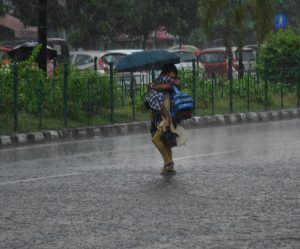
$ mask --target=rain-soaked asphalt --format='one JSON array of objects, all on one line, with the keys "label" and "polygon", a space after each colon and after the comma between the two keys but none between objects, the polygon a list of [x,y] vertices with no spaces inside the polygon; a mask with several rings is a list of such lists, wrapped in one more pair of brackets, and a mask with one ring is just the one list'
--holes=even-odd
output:
[{"label": "rain-soaked asphalt", "polygon": [[0,150],[0,248],[40,249],[61,248],[119,248],[167,248],[240,249],[256,248],[269,249],[300,249],[300,120],[286,121],[192,130],[188,131],[190,139],[186,146],[175,148],[174,154],[178,175],[166,182],[159,174],[162,162],[159,154],[151,143],[148,134],[81,141],[13,149]]}]

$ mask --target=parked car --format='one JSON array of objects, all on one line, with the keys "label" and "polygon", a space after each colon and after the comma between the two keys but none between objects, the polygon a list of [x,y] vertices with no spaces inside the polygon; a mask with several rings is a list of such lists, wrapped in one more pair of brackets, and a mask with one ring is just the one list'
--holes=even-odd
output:
[{"label": "parked car", "polygon": [[196,47],[191,45],[181,45],[181,49],[179,45],[175,45],[173,46],[168,48],[168,50],[179,50],[184,51],[193,52],[197,50],[198,50],[200,49]]},{"label": "parked car", "polygon": [[[244,72],[248,72],[248,70],[251,74],[255,74],[256,66],[256,53],[252,48],[248,47],[243,47],[242,54],[244,68]],[[237,48],[234,52],[236,58],[238,62],[239,60],[239,52]]]},{"label": "parked car", "polygon": [[[170,52],[176,54],[179,58],[180,56],[180,63],[176,64],[177,69],[187,69],[192,70],[193,66],[193,61],[194,59],[196,64],[197,63],[197,59],[196,55],[192,52],[181,50],[167,50]],[[199,64],[197,65],[201,65],[203,64]]]},{"label": "parked car", "polygon": [[258,52],[258,44],[252,44],[250,45],[246,45],[245,48],[249,48],[253,49],[254,53],[257,54]]},{"label": "parked car", "polygon": [[136,52],[143,51],[142,49],[120,49],[118,50],[109,50],[102,53],[101,54],[98,60],[99,66],[100,64],[100,69],[102,73],[108,73],[109,71],[109,63],[113,62],[114,68],[120,60],[127,55],[131,54]]},{"label": "parked car", "polygon": [[47,41],[47,45],[48,45],[54,48],[57,52],[57,60],[59,63],[65,60],[69,60],[69,55],[70,57],[69,50],[69,45],[67,41],[63,39],[59,38],[48,38]]},{"label": "parked car", "polygon": [[132,53],[137,52],[143,50],[133,49],[122,49],[120,50],[96,51],[81,51],[71,52],[70,55],[70,60],[72,64],[73,64],[81,70],[93,70],[95,65],[94,62],[95,56],[97,59],[97,71],[101,73],[101,74],[108,73],[109,73],[109,63],[111,63],[112,62],[115,67],[119,61],[125,56]]},{"label": "parked car", "polygon": [[[78,68],[78,69],[83,70],[93,70],[94,68],[94,60],[95,56],[97,59],[101,54],[101,52],[97,51],[79,51],[75,52],[70,52],[70,62]],[[97,69],[99,69],[98,67]]]},{"label": "parked car", "polygon": [[[212,73],[215,72],[217,76],[218,75],[222,75],[226,77],[228,73],[228,61],[226,51],[223,49],[215,48],[211,48],[213,49],[207,49],[199,51],[198,50],[197,57],[198,61],[203,64],[206,78],[210,78],[212,77]],[[237,72],[235,68],[233,66],[233,78],[237,77]]]}]

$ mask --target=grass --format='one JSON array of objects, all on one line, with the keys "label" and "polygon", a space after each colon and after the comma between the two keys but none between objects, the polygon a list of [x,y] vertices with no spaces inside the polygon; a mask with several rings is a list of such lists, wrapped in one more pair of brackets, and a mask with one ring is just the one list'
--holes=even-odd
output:
[{"label": "grass", "polygon": [[[110,110],[105,110],[100,114],[95,114],[89,117],[86,112],[79,113],[76,119],[71,117],[68,120],[68,128],[72,128],[86,126],[92,126],[110,124],[111,122],[111,115]],[[123,107],[116,107],[114,111],[114,123],[120,123],[136,121],[144,121],[149,120],[149,113],[142,112],[140,108],[136,106],[135,111],[135,118],[133,121],[133,115],[132,106],[127,106]],[[36,115],[20,112],[19,114],[18,133],[22,133],[39,131],[39,119]],[[64,122],[63,115],[60,117],[52,117],[48,114],[44,114],[42,117],[42,130],[64,128]],[[213,114],[211,97],[202,98],[199,96],[197,100],[195,115],[211,115]],[[6,135],[13,134],[13,114],[0,114],[0,135]],[[229,98],[227,92],[222,98],[216,96],[214,114],[220,114],[229,113]],[[233,101],[233,112],[248,112],[247,96],[241,97],[235,94]],[[264,99],[263,95],[258,97],[251,97],[249,104],[249,111],[264,111]],[[288,92],[283,97],[283,108],[293,108],[297,106],[297,94]],[[281,99],[280,95],[270,95],[268,109],[272,110],[281,109]]]}]

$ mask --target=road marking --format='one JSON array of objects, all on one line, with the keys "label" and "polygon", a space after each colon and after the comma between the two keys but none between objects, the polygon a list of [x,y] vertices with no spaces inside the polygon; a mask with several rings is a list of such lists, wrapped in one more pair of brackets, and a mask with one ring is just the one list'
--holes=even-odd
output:
[{"label": "road marking", "polygon": [[[16,151],[21,150],[26,150],[34,148],[39,148],[64,145],[70,144],[87,143],[88,143],[105,140],[110,140],[119,137],[126,137],[119,135],[121,136],[102,137],[94,137],[91,139],[74,140],[68,141],[54,140],[51,142],[43,144],[25,144],[21,147],[9,148],[4,148],[0,150],[0,154],[2,152]],[[144,135],[142,134],[131,134],[130,136],[140,135]]]},{"label": "road marking", "polygon": [[80,172],[75,172],[73,173],[57,175],[47,176],[43,177],[31,178],[21,180],[11,181],[0,183],[0,186],[10,185],[23,183],[32,182],[43,180],[45,180],[55,178],[60,178],[65,177],[78,175],[83,174]]},{"label": "road marking", "polygon": [[182,157],[174,158],[174,160],[183,160],[196,158],[208,156],[220,155],[225,154],[229,154],[239,152],[239,150],[235,150],[231,151],[225,151],[215,152],[203,154],[196,155],[194,156],[190,156]]}]

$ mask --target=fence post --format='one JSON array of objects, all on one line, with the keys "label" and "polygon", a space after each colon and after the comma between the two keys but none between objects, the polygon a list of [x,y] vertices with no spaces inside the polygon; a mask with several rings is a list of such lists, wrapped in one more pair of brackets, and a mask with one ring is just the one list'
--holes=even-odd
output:
[{"label": "fence post", "polygon": [[14,114],[14,132],[16,132],[18,128],[18,71],[17,64],[15,63],[13,63],[13,83],[14,101],[14,108],[13,106]]},{"label": "fence post", "polygon": [[299,66],[300,66],[299,60],[300,58],[298,58],[298,68],[296,68],[297,72],[297,75],[298,77],[296,77],[297,81],[297,108],[299,108],[300,106],[300,79],[299,75],[300,76],[299,70],[300,70]]},{"label": "fence post", "polygon": [[55,112],[54,109],[54,103],[55,89],[56,75],[56,71],[57,63],[55,58],[53,61],[53,75],[51,81],[51,99],[50,97],[51,105],[51,112],[53,116]]},{"label": "fence post", "polygon": [[97,65],[98,57],[95,56],[94,59],[94,71],[97,71]]},{"label": "fence post", "polygon": [[215,86],[216,78],[215,69],[213,69],[212,74],[212,115],[216,114],[215,113]]},{"label": "fence post", "polygon": [[42,127],[42,112],[43,96],[43,80],[40,80],[38,90],[38,111],[39,121],[38,128],[41,129]]},{"label": "fence post", "polygon": [[228,65],[230,65],[228,69],[228,76],[230,83],[230,92],[229,96],[230,100],[229,98],[230,113],[234,112],[233,111],[233,80],[232,65],[232,61],[233,59],[231,53],[230,54],[228,57],[229,62]]},{"label": "fence post", "polygon": [[[4,80],[0,79],[0,110],[4,110],[3,109],[3,81]],[[1,111],[0,112],[1,114]]]},{"label": "fence post", "polygon": [[224,69],[222,66],[221,71],[221,98],[225,97],[224,96]]},{"label": "fence post", "polygon": [[267,78],[265,78],[265,87],[264,91],[265,89],[264,103],[264,107],[265,111],[268,110],[268,85]]},{"label": "fence post", "polygon": [[125,83],[124,77],[122,74],[121,83],[121,93],[122,91],[121,98],[121,104],[123,108],[124,106],[124,100],[125,86],[126,88]]},{"label": "fence post", "polygon": [[283,109],[283,104],[284,106],[283,101],[283,83],[282,82],[280,83],[281,87],[280,89],[281,93],[281,109]]},{"label": "fence post", "polygon": [[249,113],[250,109],[250,71],[248,71],[247,78],[247,110]]},{"label": "fence post", "polygon": [[155,73],[153,69],[151,72],[152,80],[152,82],[155,82]]},{"label": "fence post", "polygon": [[193,86],[191,87],[193,87],[192,91],[194,102],[195,100],[195,104],[194,113],[196,110],[196,102],[197,104],[196,97],[196,65],[195,60],[194,58],[192,62],[193,70],[193,83],[192,81]]},{"label": "fence post", "polygon": [[64,84],[63,89],[64,107],[64,125],[66,129],[68,126],[68,94],[68,80],[69,74],[68,69],[68,62],[65,62],[64,65]]},{"label": "fence post", "polygon": [[257,85],[258,85],[260,81],[259,76],[258,64],[259,62],[259,53],[256,53],[256,66],[255,70],[256,74],[256,81]]},{"label": "fence post", "polygon": [[298,79],[297,82],[297,108],[299,108],[300,106],[300,79]]},{"label": "fence post", "polygon": [[87,107],[86,106],[87,118],[87,124],[90,125],[91,115],[91,80],[89,79],[87,79],[87,99],[86,103]]},{"label": "fence post", "polygon": [[111,62],[109,63],[110,71],[110,105],[111,113],[110,120],[112,124],[114,121],[114,86],[113,69],[113,63]]},{"label": "fence post", "polygon": [[130,86],[130,95],[132,103],[132,108],[133,122],[135,119],[135,96],[134,87],[133,82],[134,84],[133,72],[131,72],[130,77],[131,75]]}]

